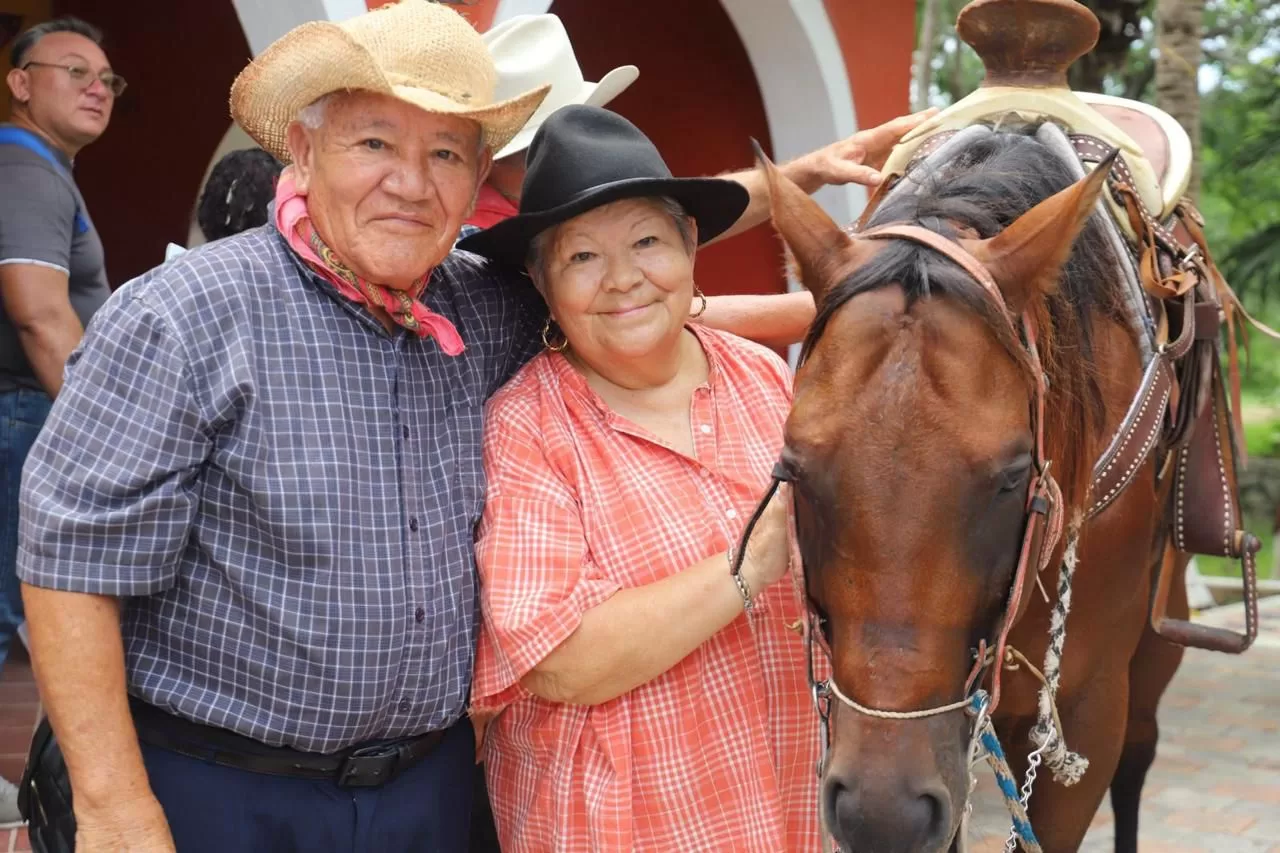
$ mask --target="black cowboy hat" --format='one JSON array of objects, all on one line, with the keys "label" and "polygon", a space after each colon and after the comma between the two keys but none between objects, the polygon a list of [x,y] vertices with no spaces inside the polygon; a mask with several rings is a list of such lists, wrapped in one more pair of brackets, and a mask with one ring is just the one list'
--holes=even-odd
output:
[{"label": "black cowboy hat", "polygon": [[653,143],[633,124],[614,112],[595,106],[569,105],[554,112],[541,126],[530,144],[519,214],[459,242],[459,248],[517,266],[523,266],[533,237],[546,229],[599,206],[625,198],[667,196],[676,200],[697,223],[700,244],[724,232],[739,218],[749,203],[749,192],[735,181],[710,178],[674,178]]}]

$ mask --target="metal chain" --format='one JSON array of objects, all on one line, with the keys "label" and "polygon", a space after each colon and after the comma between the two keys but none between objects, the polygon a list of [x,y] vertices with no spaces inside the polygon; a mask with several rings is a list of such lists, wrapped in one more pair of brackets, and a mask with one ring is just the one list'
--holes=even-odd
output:
[{"label": "metal chain", "polygon": [[976,709],[973,713],[974,719],[968,753],[968,767],[969,781],[964,810],[964,815],[966,819],[972,814],[973,806],[973,795],[979,782],[974,770],[977,765],[983,762],[984,756],[981,751],[979,733],[985,724],[989,707],[989,702],[984,695],[977,703]]},{"label": "metal chain", "polygon": [[[1020,801],[1024,812],[1027,812],[1037,775],[1037,770],[1042,761],[1042,754],[1047,748],[1050,741],[1047,741],[1030,753],[1028,757],[1028,764],[1021,791]],[[1011,826],[1009,835],[1005,843],[1004,853],[1015,853],[1018,839],[1016,828]]]}]

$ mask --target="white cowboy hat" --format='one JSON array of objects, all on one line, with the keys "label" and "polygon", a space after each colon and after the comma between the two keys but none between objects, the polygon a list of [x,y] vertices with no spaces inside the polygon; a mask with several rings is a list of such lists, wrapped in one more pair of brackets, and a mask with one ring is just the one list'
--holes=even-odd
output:
[{"label": "white cowboy hat", "polygon": [[231,115],[258,144],[286,164],[292,159],[287,144],[287,129],[305,107],[333,91],[362,90],[387,94],[430,112],[462,116],[480,124],[487,146],[495,152],[505,146],[527,121],[549,90],[544,81],[501,99],[495,95],[497,76],[492,59],[481,37],[464,18],[448,6],[426,0],[402,0],[339,23],[317,21],[302,24],[280,38],[239,74],[231,89]]},{"label": "white cowboy hat", "polygon": [[516,16],[494,27],[482,36],[493,58],[498,74],[497,97],[504,98],[544,83],[551,83],[551,91],[528,122],[507,145],[495,154],[495,158],[502,158],[527,149],[540,125],[554,112],[565,105],[580,104],[602,107],[631,85],[639,77],[639,69],[631,64],[612,69],[598,82],[585,81],[562,21],[554,14]]}]

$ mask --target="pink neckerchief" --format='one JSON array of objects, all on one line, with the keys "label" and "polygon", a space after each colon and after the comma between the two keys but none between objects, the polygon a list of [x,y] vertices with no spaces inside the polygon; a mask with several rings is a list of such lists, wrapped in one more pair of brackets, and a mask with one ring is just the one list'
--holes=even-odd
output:
[{"label": "pink neckerchief", "polygon": [[394,322],[421,337],[433,336],[445,355],[456,356],[464,352],[465,346],[456,328],[448,319],[426,307],[418,300],[428,284],[430,273],[417,280],[406,290],[393,289],[362,279],[340,261],[315,230],[308,215],[306,197],[297,192],[291,167],[287,167],[279,177],[276,192],[275,224],[292,249],[320,275],[335,286],[343,296],[358,304],[379,306],[388,312]]}]

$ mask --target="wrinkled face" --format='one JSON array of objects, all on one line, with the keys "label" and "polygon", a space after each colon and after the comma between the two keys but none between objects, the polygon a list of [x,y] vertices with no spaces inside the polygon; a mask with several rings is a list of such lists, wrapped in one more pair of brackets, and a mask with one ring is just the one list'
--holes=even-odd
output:
[{"label": "wrinkled face", "polygon": [[[794,407],[787,423],[785,457],[796,478],[797,527],[812,601],[828,618],[836,683],[860,704],[882,710],[915,711],[963,700],[974,647],[994,633],[1018,558],[1031,465],[1032,438],[1026,385],[1016,363],[973,310],[940,297],[907,304],[901,289],[892,286],[856,296],[835,314],[797,377]],[[874,719],[834,702],[830,758],[821,789],[825,824],[846,849],[858,853],[914,853],[947,849],[962,817],[968,782],[966,760],[971,720],[962,710],[912,721]]]},{"label": "wrinkled face", "polygon": [[60,142],[77,150],[95,140],[107,129],[115,99],[111,89],[102,82],[100,75],[112,69],[100,47],[88,38],[75,33],[59,32],[44,36],[32,47],[23,61],[24,68],[10,71],[9,84],[15,101],[25,104],[35,124]]},{"label": "wrinkled face", "polygon": [[443,260],[452,247],[489,167],[489,153],[481,149],[480,127],[473,121],[459,117],[428,113],[399,100],[380,94],[357,92],[332,97],[326,102],[320,127],[313,129],[296,122],[288,130],[298,190],[307,196],[309,215],[322,238],[355,273],[376,283],[405,289]]},{"label": "wrinkled face", "polygon": [[622,358],[631,361],[665,353],[673,346],[689,318],[694,286],[693,275],[694,251],[671,216],[656,199],[627,199],[598,207],[558,226],[544,241],[541,269],[531,271],[574,354],[591,366]]}]

